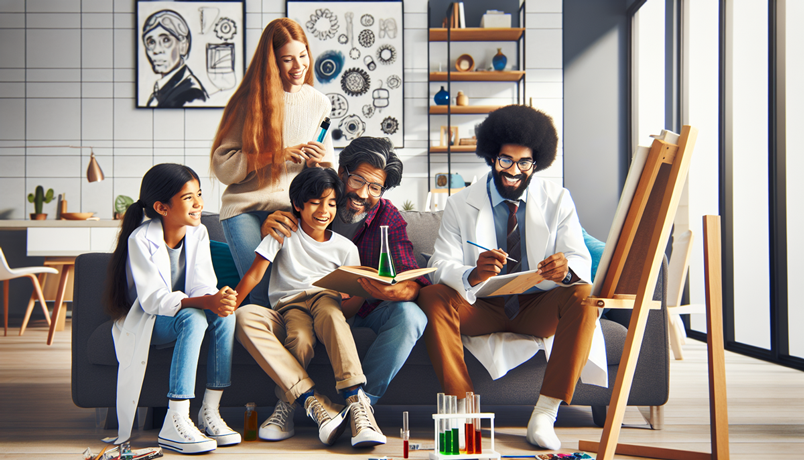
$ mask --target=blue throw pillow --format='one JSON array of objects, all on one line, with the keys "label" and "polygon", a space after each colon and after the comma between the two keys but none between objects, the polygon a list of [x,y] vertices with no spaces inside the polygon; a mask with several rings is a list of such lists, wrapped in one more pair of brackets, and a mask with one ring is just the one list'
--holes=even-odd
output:
[{"label": "blue throw pillow", "polygon": [[582,229],[585,243],[592,257],[592,261],[591,272],[592,280],[594,280],[598,266],[602,256],[603,250],[604,252],[605,243],[599,240],[587,233],[585,229]]},{"label": "blue throw pillow", "polygon": [[225,286],[230,286],[233,290],[238,285],[240,278],[230,251],[228,244],[221,242],[210,240],[210,247],[213,266],[218,282],[217,286],[219,289]]}]

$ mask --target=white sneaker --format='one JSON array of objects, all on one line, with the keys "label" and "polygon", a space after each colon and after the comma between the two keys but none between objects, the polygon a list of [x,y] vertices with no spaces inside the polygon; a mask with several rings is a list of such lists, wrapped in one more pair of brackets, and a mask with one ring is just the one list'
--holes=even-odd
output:
[{"label": "white sneaker", "polygon": [[210,406],[203,404],[199,412],[198,419],[198,429],[203,430],[207,437],[214,439],[219,447],[240,444],[242,435],[229,427],[222,419],[217,406]]},{"label": "white sneaker", "polygon": [[207,437],[200,432],[193,423],[189,416],[189,400],[183,401],[171,401],[171,405],[175,406],[168,409],[163,425],[158,437],[158,444],[162,448],[182,453],[200,453],[212,451],[216,449],[217,445],[216,441]]},{"label": "white sneaker", "polygon": [[293,416],[296,408],[296,404],[289,404],[279,399],[272,414],[259,428],[259,438],[268,441],[280,441],[291,437],[295,435]]},{"label": "white sneaker", "polygon": [[314,395],[307,398],[304,403],[306,414],[316,422],[319,428],[319,438],[321,442],[327,445],[332,445],[343,432],[346,426],[346,417],[348,413],[348,407],[337,413],[331,413],[327,408],[330,404],[327,397],[316,393]]},{"label": "white sneaker", "polygon": [[377,424],[373,416],[373,410],[369,399],[361,388],[356,395],[350,396],[347,400],[351,423],[352,435],[351,442],[353,447],[363,447],[377,445],[386,443],[386,438],[382,433]]}]

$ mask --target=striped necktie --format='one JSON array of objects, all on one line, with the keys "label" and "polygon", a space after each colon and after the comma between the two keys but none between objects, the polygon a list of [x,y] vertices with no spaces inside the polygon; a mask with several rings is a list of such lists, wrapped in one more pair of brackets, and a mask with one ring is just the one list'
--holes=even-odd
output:
[{"label": "striped necktie", "polygon": [[[508,273],[520,272],[521,262],[521,242],[516,213],[518,208],[518,204],[513,202],[507,201],[506,203],[509,208],[509,216],[507,230],[507,251],[510,258],[517,260],[516,263],[509,260],[506,265],[508,268]],[[513,319],[519,313],[519,305],[517,295],[505,296],[505,305],[504,309],[506,314],[509,319]]]}]

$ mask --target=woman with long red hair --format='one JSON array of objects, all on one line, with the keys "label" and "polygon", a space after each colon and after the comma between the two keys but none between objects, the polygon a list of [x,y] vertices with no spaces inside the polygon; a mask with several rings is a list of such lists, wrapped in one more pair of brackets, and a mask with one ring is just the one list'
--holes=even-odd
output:
[{"label": "woman with long red hair", "polygon": [[[313,88],[312,62],[308,41],[301,26],[289,18],[280,18],[270,22],[263,32],[251,62],[237,90],[226,106],[212,147],[211,171],[226,187],[219,216],[240,277],[247,271],[254,259],[254,251],[261,241],[260,225],[269,214],[277,210],[290,211],[288,189],[290,182],[303,168],[316,166],[320,162],[333,162],[334,155],[331,138],[327,137],[323,143],[313,141],[323,120],[330,114],[331,104],[326,96]],[[268,307],[268,274],[251,295],[251,302]]]}]

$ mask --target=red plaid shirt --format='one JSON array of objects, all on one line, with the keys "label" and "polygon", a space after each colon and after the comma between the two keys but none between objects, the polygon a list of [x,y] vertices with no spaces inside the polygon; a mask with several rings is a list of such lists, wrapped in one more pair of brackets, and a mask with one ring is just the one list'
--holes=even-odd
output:
[{"label": "red plaid shirt", "polygon": [[[380,252],[380,226],[388,226],[389,244],[392,260],[397,273],[419,268],[413,252],[413,246],[408,237],[406,231],[407,224],[397,209],[390,201],[381,198],[376,207],[369,212],[363,224],[356,233],[353,240],[358,249],[362,265],[378,269]],[[375,309],[381,302],[380,300],[365,301],[356,315],[364,318]],[[431,284],[425,276],[414,279],[423,287]]]}]

